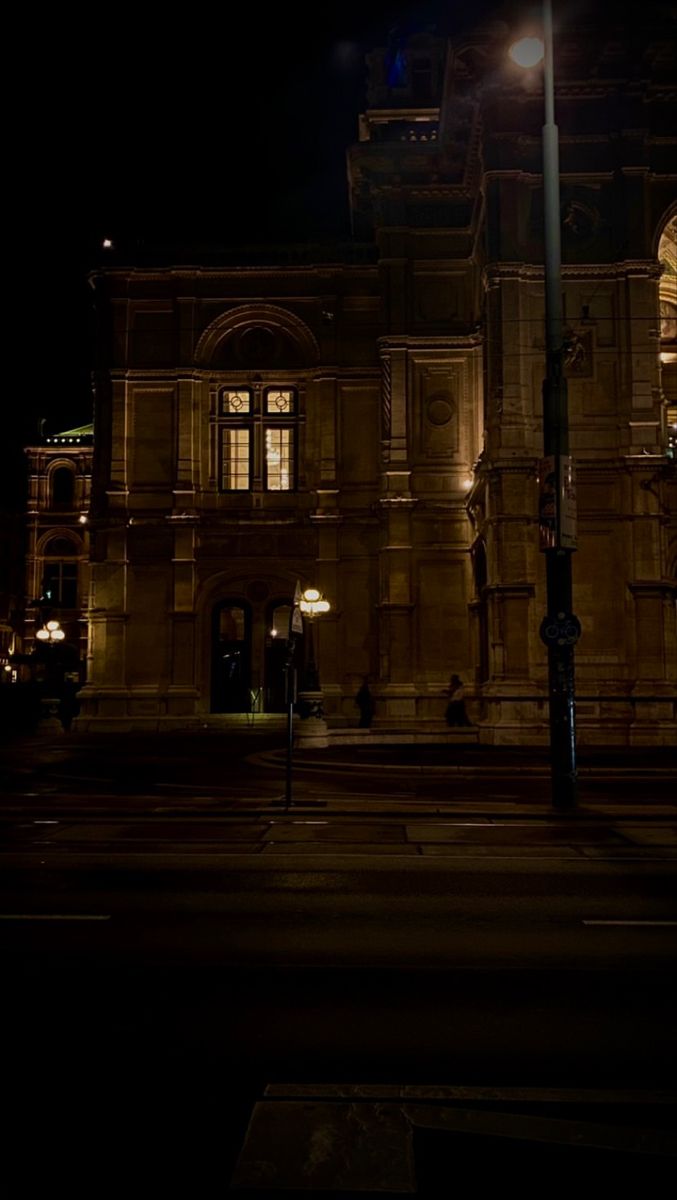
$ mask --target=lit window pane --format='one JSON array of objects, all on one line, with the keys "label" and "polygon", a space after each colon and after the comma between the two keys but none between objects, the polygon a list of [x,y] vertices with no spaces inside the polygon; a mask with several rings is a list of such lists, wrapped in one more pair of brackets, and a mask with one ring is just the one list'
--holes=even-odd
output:
[{"label": "lit window pane", "polygon": [[294,399],[292,390],[269,390],[266,394],[266,412],[269,414],[292,414],[294,410]]},{"label": "lit window pane", "polygon": [[231,414],[236,415],[249,413],[251,410],[251,400],[250,393],[245,390],[233,391],[227,390],[222,393],[222,406],[221,410],[223,414]]},{"label": "lit window pane", "polygon": [[250,456],[249,452],[250,442],[249,429],[224,429],[222,435],[222,489],[227,490],[247,490],[249,486],[250,464]]},{"label": "lit window pane", "polygon": [[267,428],[266,433],[266,488],[271,491],[286,491],[293,489],[293,430],[286,428]]}]

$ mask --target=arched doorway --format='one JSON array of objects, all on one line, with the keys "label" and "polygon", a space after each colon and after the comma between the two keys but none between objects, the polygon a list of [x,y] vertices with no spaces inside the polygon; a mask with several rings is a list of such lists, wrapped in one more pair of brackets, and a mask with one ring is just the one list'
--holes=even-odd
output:
[{"label": "arched doorway", "polygon": [[285,710],[286,694],[285,668],[287,657],[287,644],[291,606],[290,600],[277,600],[267,606],[264,669],[265,691],[265,712],[281,712]]},{"label": "arched doorway", "polygon": [[251,656],[251,608],[245,601],[238,599],[227,599],[220,602],[214,607],[212,625],[212,651],[211,712],[248,712],[250,708]]},{"label": "arched doorway", "polygon": [[[290,597],[271,601],[266,607],[266,625],[264,671],[265,696],[264,705],[266,712],[284,712],[286,705],[286,676],[287,644],[292,604]],[[298,672],[303,662],[303,639],[297,637],[294,659],[294,667]]]}]

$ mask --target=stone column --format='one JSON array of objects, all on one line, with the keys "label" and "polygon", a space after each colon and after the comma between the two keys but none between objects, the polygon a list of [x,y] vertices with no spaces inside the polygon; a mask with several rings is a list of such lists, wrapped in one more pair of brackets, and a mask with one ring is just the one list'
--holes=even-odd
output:
[{"label": "stone column", "polygon": [[412,512],[417,502],[411,494],[407,412],[407,349],[394,339],[383,339],[381,346],[382,381],[382,468],[380,505],[382,529],[382,537],[379,561],[380,590],[379,603],[379,656],[380,692],[386,717],[413,719],[416,715],[416,690],[413,683],[414,673],[412,567]]}]

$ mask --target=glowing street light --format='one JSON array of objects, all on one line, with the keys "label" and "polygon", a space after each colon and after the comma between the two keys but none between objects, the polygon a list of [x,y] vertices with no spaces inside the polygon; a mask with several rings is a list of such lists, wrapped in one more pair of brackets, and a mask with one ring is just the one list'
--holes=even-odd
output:
[{"label": "glowing street light", "polygon": [[319,590],[314,588],[307,588],[303,594],[299,606],[303,614],[307,617],[311,619],[318,615],[326,613],[330,610],[330,603],[323,598]]},{"label": "glowing street light", "polygon": [[535,37],[523,37],[511,46],[508,53],[512,60],[519,66],[526,69],[532,68],[540,63],[544,57],[545,50],[543,41],[539,38]]},{"label": "glowing street light", "polygon": [[44,626],[36,631],[36,639],[44,644],[47,643],[51,644],[60,642],[64,640],[66,635],[57,620],[49,620]]}]

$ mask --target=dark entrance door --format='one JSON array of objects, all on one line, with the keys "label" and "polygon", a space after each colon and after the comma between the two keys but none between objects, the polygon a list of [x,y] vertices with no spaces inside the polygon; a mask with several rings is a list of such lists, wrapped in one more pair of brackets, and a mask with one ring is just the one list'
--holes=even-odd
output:
[{"label": "dark entrance door", "polygon": [[213,712],[248,712],[250,707],[251,645],[251,613],[248,605],[240,601],[226,600],[215,607],[213,618],[212,647],[212,700],[211,707]]}]

